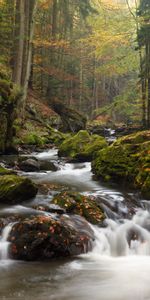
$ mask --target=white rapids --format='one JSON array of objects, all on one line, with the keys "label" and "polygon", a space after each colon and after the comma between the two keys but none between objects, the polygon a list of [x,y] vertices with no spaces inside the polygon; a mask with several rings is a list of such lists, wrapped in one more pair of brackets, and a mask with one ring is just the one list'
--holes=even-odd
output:
[{"label": "white rapids", "polygon": [[11,230],[14,223],[11,223],[5,227],[2,232],[2,235],[0,241],[0,259],[3,260],[8,260],[9,258],[9,248],[10,242],[8,240],[9,234]]},{"label": "white rapids", "polygon": [[149,283],[150,265],[150,212],[139,210],[133,218],[132,220],[125,220],[121,223],[110,220],[107,219],[107,226],[104,228],[99,228],[95,226],[91,226],[94,230],[96,239],[94,249],[88,253],[80,256],[80,258],[70,263],[64,268],[64,272],[68,272],[69,268],[72,275],[72,281],[70,278],[69,284],[66,280],[65,292],[61,296],[61,298],[58,290],[53,300],[59,299],[67,300],[71,299],[73,300],[77,299],[84,300],[88,299],[97,300],[150,300],[150,287]]}]

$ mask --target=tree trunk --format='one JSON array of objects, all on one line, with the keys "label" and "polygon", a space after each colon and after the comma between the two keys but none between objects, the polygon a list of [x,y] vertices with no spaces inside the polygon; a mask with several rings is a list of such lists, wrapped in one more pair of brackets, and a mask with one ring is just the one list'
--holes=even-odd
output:
[{"label": "tree trunk", "polygon": [[24,115],[26,101],[27,95],[28,86],[30,75],[31,68],[32,56],[32,52],[33,44],[32,46],[34,33],[35,21],[35,17],[37,9],[37,0],[34,1],[33,11],[31,17],[30,27],[29,42],[28,52],[27,61],[26,72],[24,81],[23,92],[23,96],[21,100],[22,102],[22,111]]},{"label": "tree trunk", "polygon": [[15,57],[14,62],[13,76],[13,80],[16,84],[20,85],[21,83],[22,70],[23,60],[24,42],[25,30],[25,16],[24,12],[25,4],[24,0],[17,0],[16,4],[15,31],[14,50]]},{"label": "tree trunk", "polygon": [[142,83],[142,124],[145,129],[146,125],[146,80],[144,77],[141,79]]}]

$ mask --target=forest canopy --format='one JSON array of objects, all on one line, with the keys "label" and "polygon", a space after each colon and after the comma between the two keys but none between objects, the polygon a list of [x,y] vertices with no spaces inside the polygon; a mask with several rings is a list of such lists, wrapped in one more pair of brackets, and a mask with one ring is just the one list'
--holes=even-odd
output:
[{"label": "forest canopy", "polygon": [[61,101],[70,107],[76,109],[90,119],[110,120],[115,123],[135,123],[150,127],[150,16],[150,4],[148,0],[135,1],[85,0],[81,1],[77,0],[0,0],[0,13],[1,69],[7,72],[14,83],[22,88],[22,98],[20,102],[21,111],[23,116],[27,96],[28,88],[36,90],[42,98],[48,99],[50,105],[55,100]]}]

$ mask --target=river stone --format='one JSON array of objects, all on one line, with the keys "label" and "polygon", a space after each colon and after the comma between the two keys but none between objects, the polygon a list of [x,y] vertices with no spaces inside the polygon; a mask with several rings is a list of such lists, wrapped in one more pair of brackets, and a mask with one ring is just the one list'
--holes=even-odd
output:
[{"label": "river stone", "polygon": [[85,253],[90,250],[92,250],[92,243],[94,239],[94,235],[93,231],[90,226],[86,220],[79,216],[70,216],[64,215],[56,217],[57,216],[48,216],[40,215],[14,224],[9,237],[9,240],[11,243],[9,251],[10,253],[10,257],[14,259],[21,260],[33,261],[40,260],[45,260],[57,257],[59,258],[68,257]]},{"label": "river stone", "polygon": [[53,198],[52,203],[56,204],[65,209],[67,213],[76,214],[83,216],[87,221],[91,223],[96,225],[102,223],[105,218],[105,217],[104,213],[102,209],[96,202],[94,198],[79,194],[79,193],[71,191],[64,191],[57,195]]},{"label": "river stone", "polygon": [[40,170],[49,171],[55,171],[59,170],[59,167],[55,165],[55,163],[50,161],[46,161],[42,160],[44,161],[39,161],[40,169]]},{"label": "river stone", "polygon": [[20,203],[23,201],[28,200],[34,197],[37,193],[38,189],[36,185],[29,179],[24,177],[22,177],[15,175],[3,175],[5,176],[0,176],[0,203],[7,203],[11,204]]},{"label": "river stone", "polygon": [[40,166],[39,162],[35,159],[31,158],[29,158],[25,160],[20,162],[19,164],[19,168],[23,171],[28,172],[36,172],[40,170]]}]

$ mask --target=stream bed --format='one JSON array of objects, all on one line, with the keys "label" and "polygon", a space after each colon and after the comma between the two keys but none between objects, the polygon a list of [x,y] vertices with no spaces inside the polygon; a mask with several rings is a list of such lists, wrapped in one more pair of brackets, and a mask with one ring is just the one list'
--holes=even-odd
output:
[{"label": "stream bed", "polygon": [[[16,261],[10,260],[7,254],[8,244],[7,237],[11,228],[11,224],[4,229],[0,242],[0,299],[5,300],[9,299],[34,300],[115,300],[150,300],[150,287],[149,283],[150,265],[150,221],[149,202],[139,198],[135,191],[128,191],[122,188],[114,186],[108,186],[98,181],[94,181],[90,163],[67,163],[57,157],[57,150],[53,149],[40,153],[33,153],[32,155],[41,160],[48,160],[57,162],[59,167],[57,171],[20,173],[27,176],[38,183],[49,183],[58,184],[65,186],[74,191],[101,198],[103,208],[107,216],[104,227],[100,228],[91,225],[95,233],[96,238],[94,249],[88,253],[69,260],[53,260],[49,262],[32,262]],[[47,195],[40,193],[31,201],[13,206],[0,206],[0,215],[6,214],[29,214],[33,213],[32,204],[38,204],[45,203],[52,198],[56,191],[52,191]]]}]

